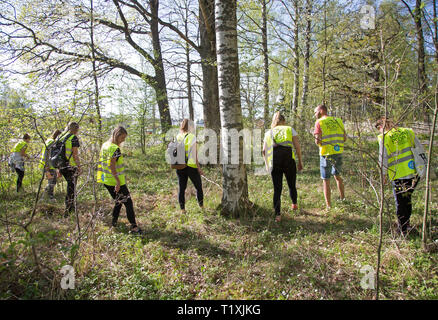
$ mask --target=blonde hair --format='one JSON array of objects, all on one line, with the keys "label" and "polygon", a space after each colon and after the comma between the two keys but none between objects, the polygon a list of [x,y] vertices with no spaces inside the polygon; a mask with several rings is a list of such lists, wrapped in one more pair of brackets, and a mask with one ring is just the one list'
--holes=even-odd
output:
[{"label": "blonde hair", "polygon": [[282,112],[278,111],[274,114],[271,125],[271,129],[275,128],[277,126],[285,123],[285,117],[280,113]]},{"label": "blonde hair", "polygon": [[128,134],[126,129],[124,127],[120,126],[117,126],[113,131],[110,139],[111,143],[117,144],[118,140],[121,135],[126,135]]}]

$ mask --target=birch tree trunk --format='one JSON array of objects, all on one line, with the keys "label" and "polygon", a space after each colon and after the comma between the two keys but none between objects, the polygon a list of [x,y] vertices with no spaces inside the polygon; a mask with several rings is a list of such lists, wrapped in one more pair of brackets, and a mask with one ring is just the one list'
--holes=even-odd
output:
[{"label": "birch tree trunk", "polygon": [[267,11],[266,7],[267,1],[263,0],[262,3],[262,17],[263,21],[262,32],[263,58],[264,56],[264,117],[263,115],[264,121],[264,127],[266,130],[269,126],[269,64],[267,32]]},{"label": "birch tree trunk", "polygon": [[307,107],[308,94],[309,78],[309,68],[310,52],[311,30],[311,24],[312,4],[312,0],[306,0],[306,21],[305,36],[304,34],[305,40],[304,60],[303,81],[303,87],[301,103],[301,109],[302,107],[301,115],[302,117],[301,122],[304,123],[305,108]]},{"label": "birch tree trunk", "polygon": [[219,96],[219,103],[222,133],[221,136],[221,141],[223,156],[223,183],[222,206],[222,214],[237,217],[247,208],[248,202],[248,191],[246,169],[243,163],[243,144],[240,138],[238,145],[239,159],[239,164],[228,164],[232,153],[231,143],[227,133],[233,129],[239,131],[243,129],[242,120],[242,115],[240,97],[240,81],[237,42],[237,21],[236,12],[237,0],[215,0],[216,27],[217,51]]},{"label": "birch tree trunk", "polygon": [[298,107],[299,91],[299,76],[300,72],[299,67],[299,15],[299,9],[298,0],[294,0],[294,12],[295,16],[294,35],[294,79],[293,94],[292,113],[296,113]]}]

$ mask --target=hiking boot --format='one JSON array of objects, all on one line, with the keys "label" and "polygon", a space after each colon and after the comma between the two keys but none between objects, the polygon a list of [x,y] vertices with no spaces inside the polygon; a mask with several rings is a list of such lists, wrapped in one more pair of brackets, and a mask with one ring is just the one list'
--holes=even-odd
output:
[{"label": "hiking boot", "polygon": [[298,210],[298,205],[296,204],[292,204],[292,210],[294,211]]}]

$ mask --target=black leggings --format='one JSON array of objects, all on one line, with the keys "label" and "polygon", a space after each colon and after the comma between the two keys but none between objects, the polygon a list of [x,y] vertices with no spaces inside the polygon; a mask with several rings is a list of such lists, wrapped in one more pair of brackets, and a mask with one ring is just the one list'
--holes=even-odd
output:
[{"label": "black leggings", "polygon": [[188,166],[181,170],[176,171],[178,177],[179,187],[178,198],[181,210],[185,210],[185,192],[187,185],[188,179],[189,177],[196,189],[197,193],[197,199],[199,206],[203,207],[203,193],[201,177],[197,169]]},{"label": "black leggings", "polygon": [[24,177],[24,171],[21,170],[17,168],[15,168],[16,173],[18,174],[17,181],[17,192],[19,192],[19,188],[20,189],[22,185],[22,181]]},{"label": "black leggings", "polygon": [[278,167],[274,166],[271,175],[274,187],[273,203],[276,215],[280,215],[281,205],[281,201],[282,185],[283,173],[286,177],[287,182],[289,189],[289,193],[293,204],[297,204],[296,174],[296,162],[292,159],[287,167]]},{"label": "black leggings", "polygon": [[115,201],[115,203],[112,214],[113,216],[113,223],[116,223],[118,219],[123,203],[125,206],[128,220],[131,224],[133,228],[137,226],[135,216],[133,205],[133,202],[126,184],[121,186],[118,193],[115,192],[115,186],[111,186],[104,184],[104,185],[109,192],[111,196]]},{"label": "black leggings", "polygon": [[66,168],[60,170],[60,171],[62,175],[63,175],[67,182],[67,191],[65,199],[66,210],[70,212],[72,212],[75,208],[75,204],[74,200],[75,194],[75,188],[77,181],[77,168],[75,167],[68,167]]},{"label": "black leggings", "polygon": [[419,178],[415,179],[398,179],[393,181],[393,192],[395,200],[396,208],[396,212],[398,220],[398,225],[399,231],[403,232],[403,234],[407,234],[407,229],[409,225],[410,218],[412,211],[412,203],[411,198],[415,188],[419,181]]}]

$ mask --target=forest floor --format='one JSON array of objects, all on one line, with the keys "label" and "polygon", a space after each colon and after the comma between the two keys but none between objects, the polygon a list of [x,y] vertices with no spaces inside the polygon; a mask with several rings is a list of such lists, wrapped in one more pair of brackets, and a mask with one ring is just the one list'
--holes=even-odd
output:
[{"label": "forest floor", "polygon": [[[124,207],[117,228],[110,227],[112,202],[106,190],[99,185],[91,183],[92,179],[84,173],[79,181],[78,212],[81,240],[78,239],[78,229],[75,215],[63,217],[65,182],[56,188],[56,204],[43,200],[38,203],[34,219],[26,234],[23,228],[16,225],[29,220],[35,198],[36,187],[29,186],[29,177],[25,178],[25,193],[1,192],[0,197],[0,299],[292,299],[373,299],[374,290],[361,286],[367,275],[366,266],[376,267],[379,232],[378,207],[374,191],[354,173],[354,165],[344,160],[345,169],[346,202],[335,201],[339,194],[332,179],[333,208],[325,210],[317,156],[306,162],[304,170],[297,177],[299,211],[292,211],[287,185],[284,180],[282,199],[283,221],[275,224],[272,206],[273,187],[269,176],[256,176],[248,169],[249,197],[253,204],[252,214],[236,219],[221,216],[218,207],[221,201],[221,191],[219,187],[203,179],[206,209],[202,210],[197,206],[195,190],[190,181],[186,194],[187,215],[180,212],[177,200],[177,176],[163,160],[164,149],[158,146],[149,149],[147,155],[126,154],[127,179],[134,203],[138,223],[145,233],[141,235],[130,235]],[[424,181],[413,195],[413,214],[410,222],[418,229],[404,239],[394,234],[394,225],[396,220],[391,189],[386,187],[387,207],[391,213],[384,216],[384,234],[381,260],[380,299],[438,299],[438,256],[435,249],[425,253],[421,247],[421,230],[424,205]],[[71,263],[75,271],[75,288],[71,290],[60,289],[61,267]],[[435,190],[431,200],[432,241],[438,238],[437,222],[438,201]],[[220,170],[216,168],[204,168],[207,178],[220,184]],[[438,182],[434,180],[432,189],[437,190]]]}]

